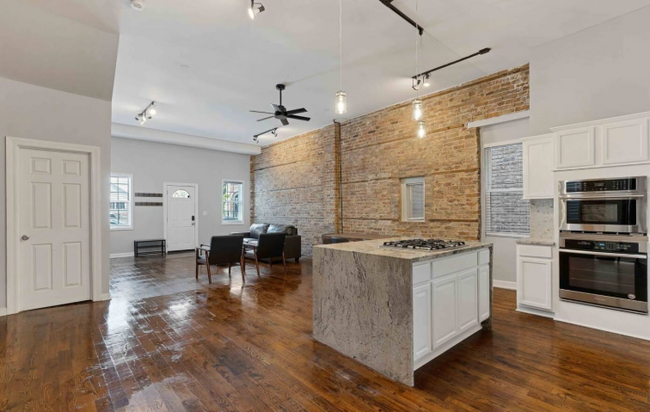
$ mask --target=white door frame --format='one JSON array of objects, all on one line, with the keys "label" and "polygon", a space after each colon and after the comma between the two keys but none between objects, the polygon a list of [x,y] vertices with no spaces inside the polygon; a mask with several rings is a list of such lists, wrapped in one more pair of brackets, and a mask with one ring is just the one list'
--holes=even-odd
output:
[{"label": "white door frame", "polygon": [[6,136],[6,191],[7,225],[6,229],[7,257],[7,314],[13,314],[21,311],[20,302],[20,277],[16,275],[18,264],[19,245],[18,220],[19,153],[19,149],[31,149],[88,154],[90,165],[89,187],[90,199],[90,258],[91,300],[96,301],[111,299],[109,294],[102,295],[101,289],[102,259],[102,226],[103,221],[101,196],[100,153],[100,147],[13,137]]},{"label": "white door frame", "polygon": [[163,182],[163,211],[164,233],[164,237],[166,245],[166,253],[168,253],[167,240],[168,242],[168,201],[167,196],[168,186],[192,186],[195,190],[195,216],[195,247],[199,247],[199,185],[196,183],[185,183],[167,182]]}]

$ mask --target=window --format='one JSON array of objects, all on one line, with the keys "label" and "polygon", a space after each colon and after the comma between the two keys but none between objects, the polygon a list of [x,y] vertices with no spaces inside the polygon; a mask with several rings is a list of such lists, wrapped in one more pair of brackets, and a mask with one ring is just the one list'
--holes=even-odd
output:
[{"label": "window", "polygon": [[133,228],[132,220],[133,208],[132,197],[132,175],[122,174],[112,174],[110,185],[110,224],[111,230],[127,230]]},{"label": "window", "polygon": [[413,178],[401,179],[402,209],[402,221],[422,222],[425,221],[425,196],[424,177],[417,177]]},{"label": "window", "polygon": [[173,199],[174,198],[190,198],[190,194],[186,191],[181,189],[177,190],[172,194]]},{"label": "window", "polygon": [[486,234],[493,235],[528,236],[530,232],[529,213],[529,201],[523,199],[523,152],[521,143],[498,145],[485,148],[486,194],[485,193]]},{"label": "window", "polygon": [[243,223],[243,183],[235,181],[223,181],[222,194],[222,222],[225,224],[239,224]]}]

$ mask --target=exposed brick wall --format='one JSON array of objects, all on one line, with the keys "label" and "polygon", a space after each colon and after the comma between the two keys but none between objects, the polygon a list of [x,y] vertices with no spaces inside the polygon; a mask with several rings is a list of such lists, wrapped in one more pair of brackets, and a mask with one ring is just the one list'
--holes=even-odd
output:
[{"label": "exposed brick wall", "polygon": [[[438,237],[460,239],[478,239],[480,235],[480,179],[479,134],[477,129],[467,129],[466,123],[529,109],[528,65],[497,73],[423,98],[427,136],[423,139],[416,138],[416,124],[411,119],[411,102],[399,104],[342,123],[304,134],[264,148],[261,155],[251,157],[251,212],[252,220],[295,224],[303,237],[303,254],[311,255],[311,245],[319,243],[321,234],[340,230],[340,192],[342,192],[343,231]],[[425,176],[425,222],[401,222],[400,178]],[[339,185],[339,155],[341,172]]]}]

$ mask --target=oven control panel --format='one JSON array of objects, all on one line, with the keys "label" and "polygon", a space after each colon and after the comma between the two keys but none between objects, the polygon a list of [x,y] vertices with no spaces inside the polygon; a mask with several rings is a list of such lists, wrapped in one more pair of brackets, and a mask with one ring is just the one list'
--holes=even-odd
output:
[{"label": "oven control panel", "polygon": [[588,181],[570,181],[566,182],[566,192],[569,193],[588,192],[611,191],[632,191],[637,189],[637,182],[635,178],[629,178],[627,179],[592,180]]},{"label": "oven control panel", "polygon": [[565,239],[564,243],[564,247],[568,249],[584,250],[617,253],[639,253],[639,244],[637,243],[603,241],[576,239]]}]

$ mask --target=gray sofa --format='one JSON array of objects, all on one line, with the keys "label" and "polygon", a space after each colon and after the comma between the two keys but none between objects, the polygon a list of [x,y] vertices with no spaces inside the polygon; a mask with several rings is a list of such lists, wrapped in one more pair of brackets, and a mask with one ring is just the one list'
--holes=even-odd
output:
[{"label": "gray sofa", "polygon": [[234,232],[230,234],[244,236],[244,244],[257,245],[258,240],[260,235],[270,233],[286,233],[284,251],[286,259],[294,259],[297,263],[301,255],[301,238],[298,234],[297,228],[293,225],[289,225],[262,223],[256,223],[251,225],[249,232]]}]

